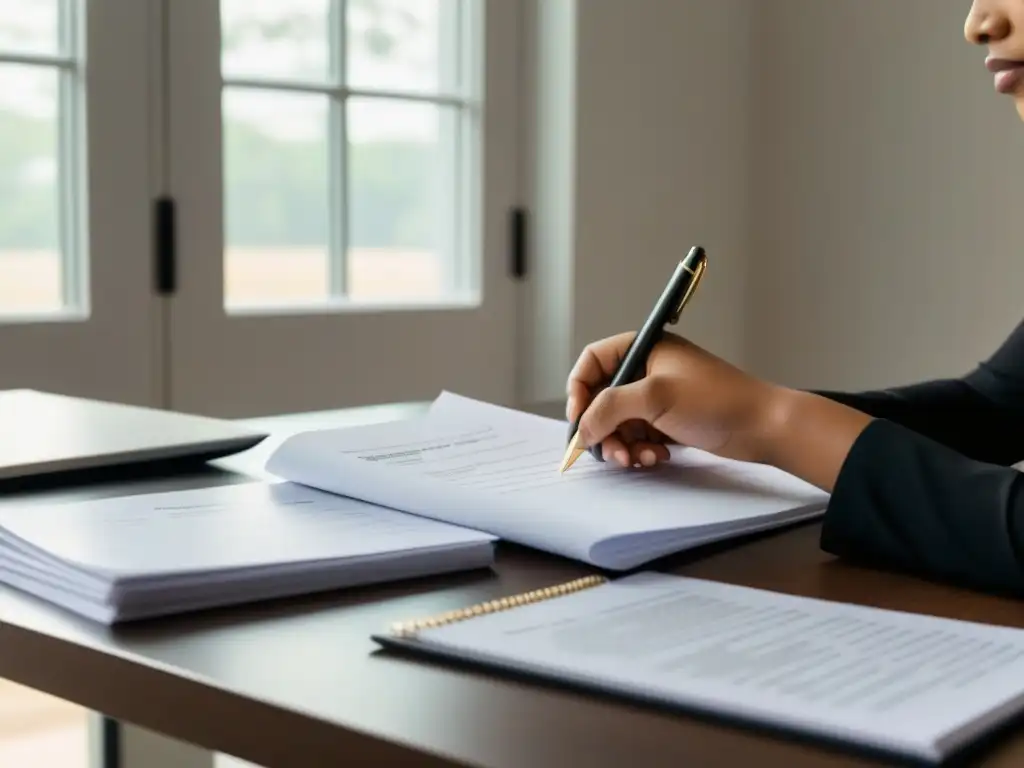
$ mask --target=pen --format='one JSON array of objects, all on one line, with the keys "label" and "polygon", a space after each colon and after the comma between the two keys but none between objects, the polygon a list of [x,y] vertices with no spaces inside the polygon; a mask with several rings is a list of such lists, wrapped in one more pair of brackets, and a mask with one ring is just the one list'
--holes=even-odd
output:
[{"label": "pen", "polygon": [[[643,377],[650,353],[661,337],[665,324],[676,324],[684,308],[693,295],[706,269],[707,257],[703,248],[695,245],[678,264],[656,304],[620,362],[608,386],[613,387],[631,383]],[[560,469],[562,473],[569,469],[586,449],[581,447],[578,430],[582,412],[570,429],[568,445]]]}]

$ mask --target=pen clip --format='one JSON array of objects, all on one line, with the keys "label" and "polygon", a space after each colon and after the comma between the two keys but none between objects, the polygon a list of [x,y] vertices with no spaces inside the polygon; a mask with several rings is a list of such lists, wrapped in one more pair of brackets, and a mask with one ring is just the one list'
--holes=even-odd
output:
[{"label": "pen clip", "polygon": [[668,320],[672,324],[676,324],[680,318],[682,312],[694,293],[705,272],[706,264],[706,259],[701,259],[692,270],[687,267],[683,267],[692,273],[693,277],[689,282],[686,290],[680,301],[678,306]]}]

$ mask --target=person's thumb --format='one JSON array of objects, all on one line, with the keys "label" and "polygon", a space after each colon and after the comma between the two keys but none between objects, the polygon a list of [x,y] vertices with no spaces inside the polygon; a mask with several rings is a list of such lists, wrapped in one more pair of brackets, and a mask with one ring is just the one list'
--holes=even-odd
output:
[{"label": "person's thumb", "polygon": [[623,423],[633,420],[640,420],[652,425],[665,411],[668,404],[664,402],[665,389],[656,379],[646,378],[623,386],[607,388],[598,394],[586,410],[579,423],[579,436],[586,446],[591,447],[598,445],[615,432]]}]

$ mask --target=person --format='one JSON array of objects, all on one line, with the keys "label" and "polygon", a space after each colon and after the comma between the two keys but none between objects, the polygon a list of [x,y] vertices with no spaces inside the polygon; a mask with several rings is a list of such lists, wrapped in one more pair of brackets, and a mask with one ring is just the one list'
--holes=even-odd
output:
[{"label": "person", "polygon": [[[962,376],[861,393],[795,390],[757,379],[684,338],[667,333],[652,351],[644,378],[622,387],[604,387],[634,335],[626,332],[588,345],[567,377],[567,419],[579,422],[580,437],[598,459],[630,466],[651,466],[668,459],[670,444],[699,448],[724,457],[775,466],[830,493],[820,539],[822,550],[840,557],[976,589],[1024,595],[1024,474],[1011,466],[1024,459],[1024,321],[987,359]],[[967,41],[988,48],[987,67],[995,73],[997,90],[1012,96],[1024,121],[1024,0],[973,0],[965,25]]]}]

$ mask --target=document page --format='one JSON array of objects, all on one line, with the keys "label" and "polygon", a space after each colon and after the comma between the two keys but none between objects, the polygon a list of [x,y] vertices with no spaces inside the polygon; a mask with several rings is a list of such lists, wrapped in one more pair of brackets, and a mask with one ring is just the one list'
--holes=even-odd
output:
[{"label": "document page", "polygon": [[828,602],[663,574],[643,573],[573,594],[421,632],[416,642],[441,647],[460,655],[610,688],[617,691],[793,727],[930,757],[979,721],[999,720],[1024,703],[1024,631]]},{"label": "document page", "polygon": [[410,515],[290,483],[252,483],[88,501],[46,508],[5,508],[0,514],[0,534],[8,546],[25,551],[33,549],[101,573],[120,575],[151,575],[209,569],[224,569],[378,555],[388,553],[493,541],[493,536]]},{"label": "document page", "polygon": [[448,394],[441,395],[425,418],[354,429],[311,432],[290,438],[270,459],[267,470],[286,479],[486,531],[524,544],[590,560],[593,544],[615,536],[726,525],[761,520],[798,511],[821,512],[828,496],[811,485],[770,467],[727,461],[693,449],[678,451],[669,464],[649,469],[625,469],[584,456],[566,474],[558,473],[567,438],[565,423]]}]

